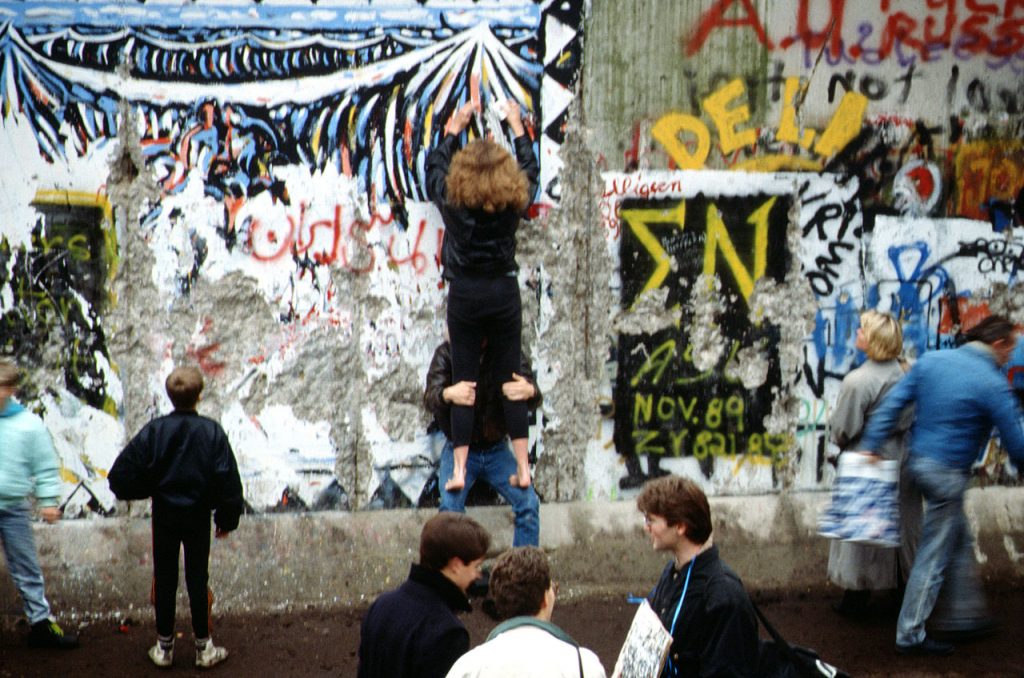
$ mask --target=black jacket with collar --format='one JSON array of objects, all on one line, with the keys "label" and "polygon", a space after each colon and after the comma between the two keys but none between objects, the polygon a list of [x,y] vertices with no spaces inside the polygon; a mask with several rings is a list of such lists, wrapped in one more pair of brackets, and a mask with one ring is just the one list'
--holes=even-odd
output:
[{"label": "black jacket with collar", "polygon": [[362,622],[359,652],[358,678],[444,678],[457,659],[470,649],[469,633],[456,615],[456,611],[469,611],[471,607],[464,593],[450,580],[439,572],[413,563],[408,579],[398,588],[382,595],[372,604]]},{"label": "black jacket with collar", "polygon": [[[759,648],[758,623],[750,600],[739,577],[720,560],[717,547],[713,546],[694,558],[692,573],[676,623],[669,657],[679,670],[678,676],[723,677],[752,677],[756,675]],[[666,629],[671,629],[686,577],[689,563],[677,568],[673,559],[666,566],[659,581],[648,599]],[[662,676],[669,676],[667,664]]]},{"label": "black jacket with collar", "polygon": [[[517,273],[518,269],[516,258],[516,233],[522,216],[516,209],[493,213],[478,209],[469,209],[452,205],[448,202],[446,181],[452,158],[460,148],[460,138],[449,134],[431,151],[426,160],[426,185],[428,197],[440,210],[445,229],[441,255],[443,277],[450,280],[459,277],[479,277],[494,278]],[[539,166],[528,135],[524,134],[514,140],[515,155],[528,181],[528,197],[532,200],[538,188]]]},{"label": "black jacket with collar", "polygon": [[152,497],[155,505],[175,510],[213,510],[215,525],[224,532],[236,529],[243,509],[243,492],[236,461],[224,430],[218,423],[193,411],[176,410],[170,414],[154,419],[144,426],[117,457],[108,475],[110,490],[121,500],[136,500]]},{"label": "black jacket with collar", "polygon": [[[507,433],[502,402],[501,384],[494,377],[493,364],[489,357],[489,352],[484,350],[477,382],[473,432],[471,438],[471,449],[488,448],[503,440]],[[435,417],[430,430],[440,430],[451,440],[451,405],[444,400],[443,390],[452,384],[451,342],[444,342],[436,349],[428,370],[423,400],[425,408]],[[530,410],[536,409],[542,403],[542,395],[536,382],[532,368],[526,357],[522,354],[520,368],[515,372],[534,385],[535,395],[526,402]]]}]

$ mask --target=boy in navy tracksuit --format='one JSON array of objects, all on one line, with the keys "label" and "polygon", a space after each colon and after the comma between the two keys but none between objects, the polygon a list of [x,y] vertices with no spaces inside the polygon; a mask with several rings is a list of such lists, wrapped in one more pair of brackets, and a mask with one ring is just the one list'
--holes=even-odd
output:
[{"label": "boy in navy tracksuit", "polygon": [[208,585],[211,510],[216,524],[216,537],[221,538],[237,528],[243,504],[241,483],[236,462],[225,432],[217,422],[197,414],[196,408],[203,386],[203,377],[197,369],[178,367],[166,379],[167,393],[174,406],[173,413],[152,420],[133,438],[117,458],[108,476],[110,488],[120,500],[152,498],[152,528],[154,575],[154,597],[158,642],[149,652],[150,659],[159,667],[171,667],[173,659],[174,626],[179,552],[184,547],[185,577],[196,644],[196,667],[207,668],[227,659],[227,650],[212,643],[209,630]]}]

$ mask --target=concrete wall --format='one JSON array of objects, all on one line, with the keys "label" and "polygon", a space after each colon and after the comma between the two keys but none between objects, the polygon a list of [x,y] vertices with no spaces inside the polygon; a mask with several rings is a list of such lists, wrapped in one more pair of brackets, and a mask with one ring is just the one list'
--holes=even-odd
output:
[{"label": "concrete wall", "polygon": [[[417,559],[419,528],[434,511],[409,509],[384,512],[323,512],[314,514],[244,517],[239,530],[227,539],[215,541],[211,553],[211,583],[220,613],[366,605],[381,591],[396,587],[407,576],[409,564]],[[145,519],[113,518],[100,521],[70,521],[36,529],[50,599],[63,619],[148,615],[151,571],[149,523]],[[725,557],[752,590],[803,590],[824,585],[829,542],[815,535],[817,514],[825,498],[822,493],[790,492],[779,494],[711,499],[716,539]],[[541,544],[548,552],[565,596],[644,593],[653,585],[665,561],[665,554],[654,552],[642,530],[642,517],[632,502],[567,502],[542,506]],[[1007,583],[1024,581],[1024,493],[1020,488],[986,488],[968,492],[967,512],[978,543],[976,554],[983,577]],[[475,509],[472,514],[493,533],[495,553],[512,542],[511,512],[496,507]],[[7,576],[0,578],[0,608],[9,623],[18,618],[21,605]]]},{"label": "concrete wall", "polygon": [[[530,431],[544,502],[627,500],[656,468],[692,475],[714,495],[740,495],[829,487],[826,418],[842,377],[863,358],[853,347],[858,310],[876,307],[901,314],[910,356],[951,345],[958,330],[993,311],[1021,319],[1017,269],[1024,246],[1021,227],[1024,7],[1012,0],[978,3],[707,0],[682,2],[400,0],[59,2],[0,2],[0,350],[31,368],[25,396],[52,430],[64,467],[66,497],[86,483],[69,501],[69,516],[104,512],[115,505],[103,479],[121,446],[144,422],[168,409],[161,382],[175,362],[198,363],[209,382],[201,410],[224,424],[238,456],[249,502],[257,512],[320,508],[397,508],[429,504],[430,476],[439,451],[419,402],[426,366],[442,332],[445,305],[436,259],[442,224],[420,189],[424,158],[451,112],[468,97],[516,99],[524,106],[542,165],[542,187],[519,239],[524,329],[546,399]],[[1021,484],[995,440],[980,461],[986,484]],[[1024,378],[1019,357],[1007,375],[1016,386]],[[108,529],[90,520],[77,530]],[[477,126],[498,127],[487,114]]]}]

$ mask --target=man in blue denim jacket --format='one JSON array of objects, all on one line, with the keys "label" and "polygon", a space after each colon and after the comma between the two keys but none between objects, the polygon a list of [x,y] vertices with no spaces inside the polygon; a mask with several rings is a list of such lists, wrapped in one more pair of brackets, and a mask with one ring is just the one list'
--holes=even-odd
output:
[{"label": "man in blue denim jacket", "polygon": [[966,334],[967,343],[957,349],[926,353],[886,397],[870,421],[860,444],[864,450],[876,450],[883,443],[906,404],[916,403],[916,419],[911,430],[909,477],[919,488],[927,503],[919,548],[908,582],[897,626],[896,651],[901,654],[950,654],[954,646],[926,635],[925,625],[943,585],[957,611],[946,630],[953,639],[974,636],[992,629],[978,580],[973,574],[973,540],[964,511],[964,497],[970,480],[971,468],[994,425],[998,428],[1002,444],[1018,467],[1024,468],[1024,432],[1017,401],[1000,369],[1008,361],[1017,343],[1014,325],[1002,316],[989,316]]}]

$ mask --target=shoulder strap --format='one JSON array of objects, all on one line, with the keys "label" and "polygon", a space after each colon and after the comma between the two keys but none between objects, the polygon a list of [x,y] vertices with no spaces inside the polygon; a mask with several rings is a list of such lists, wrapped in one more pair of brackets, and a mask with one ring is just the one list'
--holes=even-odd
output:
[{"label": "shoulder strap", "polygon": [[790,645],[772,625],[751,598],[750,602],[757,616],[761,623],[775,642],[777,646],[794,666],[800,666],[800,662]]}]

